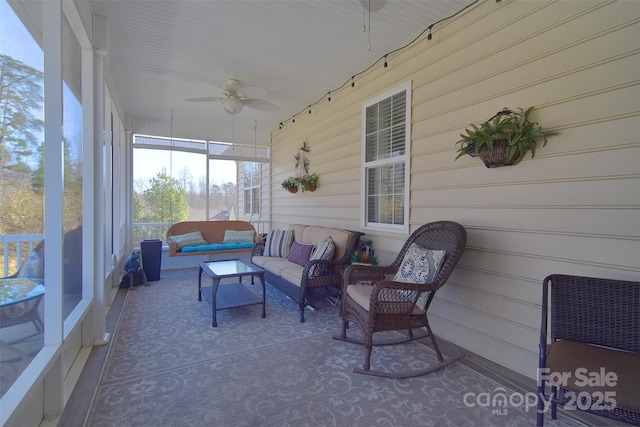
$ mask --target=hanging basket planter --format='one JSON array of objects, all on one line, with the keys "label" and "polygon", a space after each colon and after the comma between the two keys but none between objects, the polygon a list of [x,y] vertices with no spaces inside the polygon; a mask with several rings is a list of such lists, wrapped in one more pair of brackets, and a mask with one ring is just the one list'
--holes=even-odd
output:
[{"label": "hanging basket planter", "polygon": [[541,141],[544,147],[547,142],[547,136],[554,134],[556,132],[543,131],[537,122],[530,121],[530,116],[535,107],[530,107],[525,110],[521,108],[510,110],[506,108],[500,111],[487,121],[479,125],[472,124],[470,128],[466,129],[465,133],[460,135],[461,139],[455,144],[459,145],[456,159],[466,155],[480,158],[487,168],[514,165],[520,163],[528,152],[531,152],[531,158],[535,156],[537,145],[537,141]]},{"label": "hanging basket planter", "polygon": [[298,180],[303,192],[307,192],[308,191],[312,192],[316,190],[317,185],[319,177],[314,171],[314,173],[301,176]]},{"label": "hanging basket planter", "polygon": [[296,193],[298,190],[300,183],[298,178],[292,177],[288,177],[282,182],[281,186],[286,190],[291,193]]},{"label": "hanging basket planter", "polygon": [[484,146],[478,150],[476,154],[483,162],[487,168],[492,168],[517,164],[520,159],[520,150],[515,146],[515,151],[509,160],[507,160],[509,153],[508,141],[505,139],[500,139],[498,140],[493,140],[493,150],[489,150],[488,147]]}]

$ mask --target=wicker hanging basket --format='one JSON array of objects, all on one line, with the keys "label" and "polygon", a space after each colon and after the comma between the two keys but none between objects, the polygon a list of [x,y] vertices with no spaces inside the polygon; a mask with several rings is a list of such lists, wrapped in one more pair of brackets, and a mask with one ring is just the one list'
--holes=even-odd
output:
[{"label": "wicker hanging basket", "polygon": [[519,150],[516,150],[510,161],[506,161],[507,149],[507,140],[503,139],[493,141],[493,150],[489,150],[486,146],[484,146],[478,150],[477,155],[483,162],[487,168],[492,168],[517,164],[520,154]]}]

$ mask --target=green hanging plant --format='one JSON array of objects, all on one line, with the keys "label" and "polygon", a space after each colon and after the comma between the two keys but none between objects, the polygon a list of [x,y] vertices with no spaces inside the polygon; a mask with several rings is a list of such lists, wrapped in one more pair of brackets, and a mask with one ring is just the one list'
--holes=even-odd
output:
[{"label": "green hanging plant", "polygon": [[301,187],[303,192],[310,191],[312,192],[316,190],[318,180],[319,176],[315,172],[311,174],[306,174],[299,178],[298,177],[298,181]]},{"label": "green hanging plant", "polygon": [[299,184],[299,179],[294,177],[288,177],[282,182],[281,186],[286,190],[292,193],[297,193],[300,182]]},{"label": "green hanging plant", "polygon": [[526,111],[519,107],[514,111],[505,108],[490,119],[480,125],[471,124],[471,128],[466,129],[466,134],[461,134],[461,139],[455,144],[459,144],[456,160],[464,155],[477,156],[481,158],[487,167],[493,167],[518,164],[530,150],[532,159],[535,155],[538,141],[542,141],[542,146],[547,145],[547,136],[555,133],[542,130],[538,123],[530,121],[530,116],[535,107],[531,106]]}]

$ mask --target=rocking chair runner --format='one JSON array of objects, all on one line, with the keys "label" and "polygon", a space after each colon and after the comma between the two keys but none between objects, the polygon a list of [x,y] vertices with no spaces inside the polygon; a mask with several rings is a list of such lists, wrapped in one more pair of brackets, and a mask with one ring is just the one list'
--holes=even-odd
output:
[{"label": "rocking chair runner", "polygon": [[[365,360],[362,369],[355,368],[354,372],[379,376],[398,378],[408,378],[427,374],[456,361],[463,357],[461,353],[444,360],[428,322],[427,311],[438,289],[445,284],[464,251],[466,243],[466,231],[459,223],[448,221],[440,221],[422,225],[410,236],[391,265],[387,266],[375,266],[353,265],[348,266],[344,273],[341,311],[342,325],[341,334],[332,338],[365,345]],[[421,338],[429,336],[439,362],[424,369],[405,372],[385,372],[370,369],[370,361],[373,345],[386,345],[403,343]],[[420,274],[410,270],[409,274],[421,280],[427,279],[426,283],[409,283],[402,281],[395,281],[400,268],[411,270],[412,260],[405,260],[405,255],[409,252],[423,252],[423,248],[436,252],[436,258],[444,252],[439,271],[431,260],[429,275],[426,269]],[[393,341],[373,342],[373,333],[378,332],[407,329],[407,336]],[[364,335],[364,341],[346,337],[350,322],[354,322]],[[427,335],[414,336],[413,328],[426,328]],[[385,275],[397,274],[391,281]]]}]

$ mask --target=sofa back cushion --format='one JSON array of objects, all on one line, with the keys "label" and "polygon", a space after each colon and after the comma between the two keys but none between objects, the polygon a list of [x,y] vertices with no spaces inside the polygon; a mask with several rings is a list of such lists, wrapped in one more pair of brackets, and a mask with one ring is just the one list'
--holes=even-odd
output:
[{"label": "sofa back cushion", "polygon": [[167,236],[176,235],[181,235],[197,231],[201,232],[204,239],[207,243],[223,243],[225,232],[226,230],[243,231],[253,231],[255,234],[255,229],[249,222],[236,220],[231,220],[229,221],[189,221],[179,222],[172,225],[167,232]]},{"label": "sofa back cushion", "polygon": [[275,257],[281,257],[286,258],[289,256],[290,248],[294,240],[294,233],[290,230],[276,229],[269,232],[265,245],[264,252],[264,256]]},{"label": "sofa back cushion", "polygon": [[335,246],[335,252],[332,259],[335,260],[342,258],[346,251],[349,240],[352,235],[349,231],[337,228],[318,226],[311,226],[299,224],[294,224],[289,227],[294,230],[294,239],[299,242],[302,243],[312,244],[317,247],[330,236],[333,241]]}]

